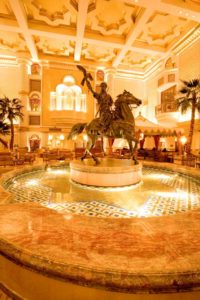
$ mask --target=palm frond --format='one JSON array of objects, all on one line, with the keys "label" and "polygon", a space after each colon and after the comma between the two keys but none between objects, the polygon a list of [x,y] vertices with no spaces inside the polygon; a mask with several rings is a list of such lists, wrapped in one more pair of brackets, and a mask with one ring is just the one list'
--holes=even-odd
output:
[{"label": "palm frond", "polygon": [[188,93],[188,88],[186,87],[182,87],[179,91],[179,93],[185,94]]},{"label": "palm frond", "polygon": [[177,102],[178,109],[179,107],[181,109],[181,113],[183,114],[187,112],[186,111],[191,107],[191,104],[186,98],[182,100],[183,101]]},{"label": "palm frond", "polygon": [[0,134],[5,135],[11,134],[10,133],[10,125],[6,123],[2,120],[0,120]]}]

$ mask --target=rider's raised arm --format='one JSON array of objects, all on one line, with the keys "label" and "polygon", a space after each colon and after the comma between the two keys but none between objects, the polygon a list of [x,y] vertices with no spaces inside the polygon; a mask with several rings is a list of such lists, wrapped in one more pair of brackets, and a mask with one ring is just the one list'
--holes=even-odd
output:
[{"label": "rider's raised arm", "polygon": [[89,92],[90,90],[95,98],[96,98],[97,94],[98,95],[93,89],[91,84],[89,80],[86,80],[87,88],[88,86]]}]

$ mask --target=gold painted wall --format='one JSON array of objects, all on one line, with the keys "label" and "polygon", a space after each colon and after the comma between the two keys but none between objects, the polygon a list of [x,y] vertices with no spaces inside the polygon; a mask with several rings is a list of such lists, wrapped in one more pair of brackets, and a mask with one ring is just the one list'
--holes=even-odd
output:
[{"label": "gold painted wall", "polygon": [[[43,68],[42,79],[42,126],[54,126],[56,125],[52,123],[50,116],[49,106],[50,108],[50,93],[51,91],[55,91],[57,85],[62,83],[63,82],[63,78],[68,75],[72,75],[75,79],[76,80],[76,84],[81,87],[83,92],[87,95],[87,113],[86,117],[87,121],[91,120],[94,116],[94,101],[92,95],[88,93],[87,87],[85,87],[81,86],[81,81],[83,77],[82,73],[78,70],[74,69],[75,70],[68,70],[50,67],[45,67]],[[73,110],[72,113],[70,110],[70,114],[73,114]],[[94,75],[93,73],[92,76]],[[67,111],[66,114],[67,116]]]},{"label": "gold painted wall", "polygon": [[19,96],[19,92],[20,86],[19,84],[20,70],[18,66],[14,67],[13,66],[11,67],[7,66],[5,67],[0,67],[0,97],[4,97],[4,95],[5,95],[10,98],[15,98]]},{"label": "gold painted wall", "polygon": [[179,61],[179,78],[183,80],[190,80],[196,78],[200,78],[200,41],[197,42],[189,48],[184,51],[184,52],[180,54]]}]

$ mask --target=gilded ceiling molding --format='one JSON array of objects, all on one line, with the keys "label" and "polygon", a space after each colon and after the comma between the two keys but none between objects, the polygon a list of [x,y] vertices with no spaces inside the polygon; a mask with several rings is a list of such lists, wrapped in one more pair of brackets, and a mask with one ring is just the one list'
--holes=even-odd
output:
[{"label": "gilded ceiling molding", "polygon": [[27,51],[27,47],[23,37],[22,35],[14,32],[9,32],[9,33],[2,31],[0,31],[0,50],[11,50],[12,52],[23,51]]},{"label": "gilded ceiling molding", "polygon": [[182,19],[178,19],[173,16],[169,15],[166,15],[156,14],[154,18],[144,26],[143,33],[141,37],[142,40],[151,45],[159,45],[163,46],[170,43],[173,39],[179,37],[183,30],[183,26],[189,21]]},{"label": "gilded ceiling molding", "polygon": [[128,53],[123,60],[121,64],[126,64],[130,66],[139,68],[144,69],[152,63],[155,59],[156,58],[149,55],[145,55],[140,53],[137,53],[129,51]]},{"label": "gilded ceiling molding", "polygon": [[116,50],[112,48],[103,48],[98,46],[92,45],[84,44],[82,50],[82,54],[86,59],[93,60],[97,60],[100,62],[111,62],[116,55]]},{"label": "gilded ceiling molding", "polygon": [[200,6],[200,4],[199,0],[184,0],[182,1],[188,4],[194,4]]},{"label": "gilded ceiling molding", "polygon": [[5,58],[3,57],[1,58],[0,59],[0,66],[12,66],[16,67],[18,65],[16,59]]},{"label": "gilded ceiling molding", "polygon": [[69,55],[74,53],[74,48],[70,42],[70,41],[65,40],[65,41],[60,40],[56,40],[48,38],[42,37],[35,37],[35,43],[38,50],[43,52],[43,53],[56,55],[69,56]]},{"label": "gilded ceiling molding", "polygon": [[192,45],[192,44],[198,40],[199,40],[200,34],[200,27],[198,27],[197,30],[196,30],[187,38],[177,46],[173,48],[173,52],[175,55],[179,54],[183,51],[188,47]]},{"label": "gilded ceiling molding", "polygon": [[54,1],[54,5],[59,6],[58,10],[56,10],[52,13],[51,14],[52,7],[52,3],[51,1],[47,1],[45,7],[41,3],[41,1],[33,0],[32,0],[30,4],[30,9],[32,13],[34,19],[38,20],[43,21],[49,25],[51,26],[66,25],[71,25],[71,24],[76,22],[76,15],[77,13],[73,5],[70,5],[70,1],[66,1],[69,3],[67,3],[63,0],[59,0],[58,2]]},{"label": "gilded ceiling molding", "polygon": [[6,0],[1,0],[0,3],[0,10],[1,14],[5,15],[14,16],[13,12],[8,1]]},{"label": "gilded ceiling molding", "polygon": [[116,0],[104,1],[106,0],[96,1],[96,2],[92,11],[88,15],[88,25],[91,29],[99,32],[104,35],[109,35],[116,34],[118,35],[127,34],[128,29],[133,25],[135,17],[137,10],[134,6],[127,5],[121,1],[116,2]]}]

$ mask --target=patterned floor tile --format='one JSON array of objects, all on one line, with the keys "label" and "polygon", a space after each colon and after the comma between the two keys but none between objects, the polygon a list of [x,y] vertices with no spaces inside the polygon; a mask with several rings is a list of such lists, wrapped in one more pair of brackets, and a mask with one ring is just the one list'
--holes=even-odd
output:
[{"label": "patterned floor tile", "polygon": [[[61,168],[51,173],[47,170],[39,170],[29,173],[23,173],[5,182],[3,187],[13,194],[11,201],[24,203],[29,202],[37,202],[52,209],[59,211],[72,212],[75,214],[80,214],[92,217],[121,218],[160,216],[163,215],[171,215],[179,212],[183,212],[200,206],[200,182],[197,178],[193,178],[185,175],[162,169],[146,167],[143,170],[143,182],[133,187],[115,188],[110,188],[88,187],[70,182],[69,175],[69,169],[65,168]],[[119,198],[127,195],[124,201]],[[130,208],[127,207],[127,202],[130,202]],[[133,204],[138,202],[136,208]],[[141,204],[138,197],[142,199]]]}]

